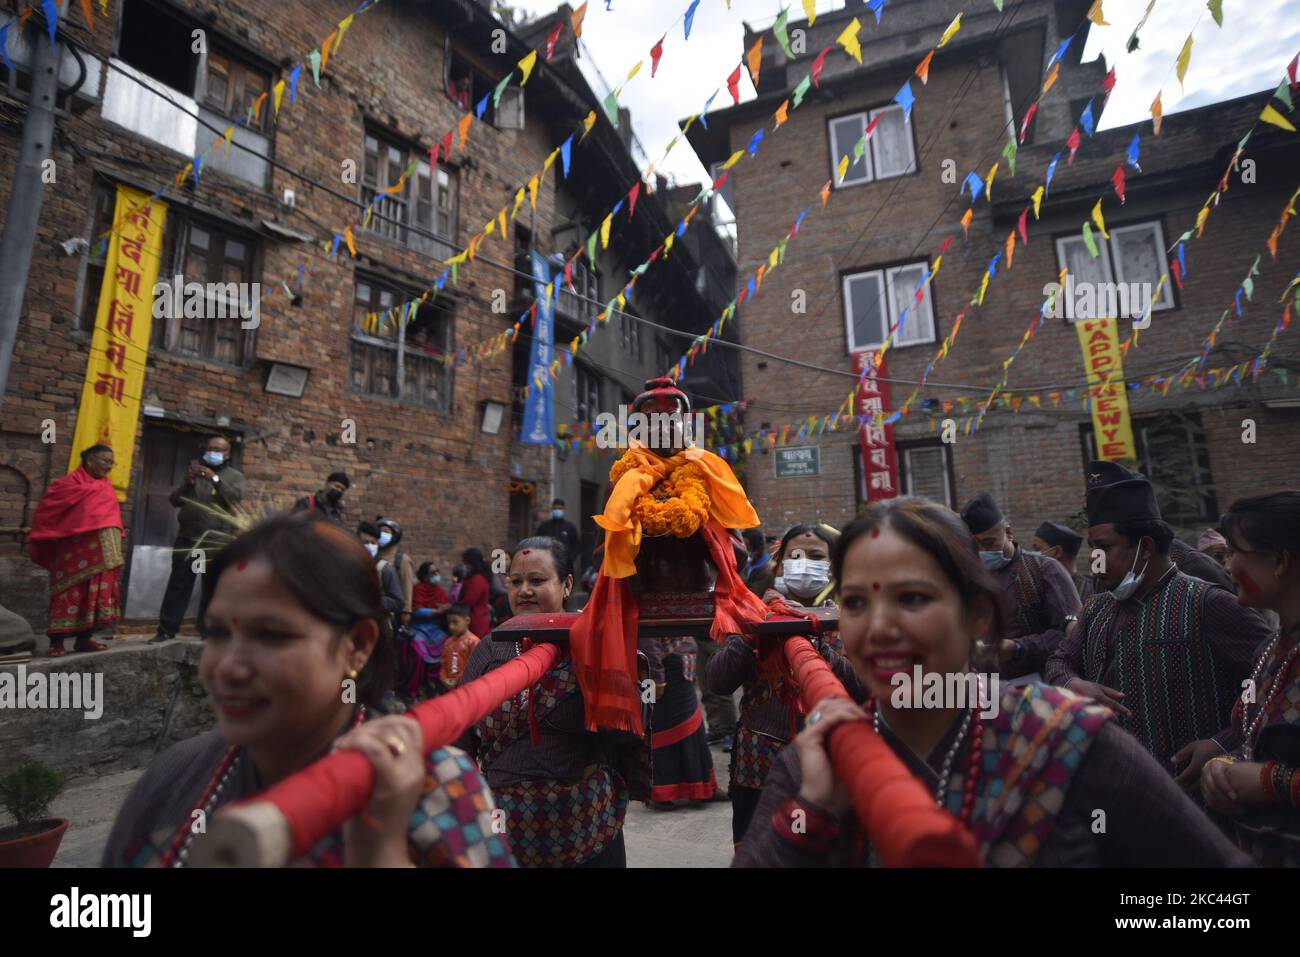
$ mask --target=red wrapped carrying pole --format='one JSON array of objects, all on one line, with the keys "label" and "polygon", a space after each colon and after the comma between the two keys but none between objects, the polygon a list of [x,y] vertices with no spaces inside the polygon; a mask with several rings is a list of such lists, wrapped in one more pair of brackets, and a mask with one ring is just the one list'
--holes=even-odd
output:
[{"label": "red wrapped carrying pole", "polygon": [[[859,722],[837,725],[829,734],[829,752],[836,777],[845,783],[859,819],[871,843],[886,866],[921,867],[979,866],[981,860],[973,837],[954,816],[936,807],[934,800],[888,746],[868,725]],[[788,638],[782,648],[806,712],[828,697],[850,697],[824,660],[807,640]]]},{"label": "red wrapped carrying pole", "polygon": [[[195,866],[274,867],[289,864],[366,807],[375,784],[371,761],[356,751],[335,751],[254,798],[232,805],[215,815],[206,835],[194,841],[192,861]],[[453,742],[503,701],[534,685],[561,660],[561,649],[552,644],[541,644],[450,693],[421,703],[406,714],[421,724],[425,754]]]}]

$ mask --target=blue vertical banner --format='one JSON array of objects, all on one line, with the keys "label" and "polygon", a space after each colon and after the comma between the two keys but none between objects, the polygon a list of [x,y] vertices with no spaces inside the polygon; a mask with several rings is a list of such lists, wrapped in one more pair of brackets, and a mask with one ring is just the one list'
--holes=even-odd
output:
[{"label": "blue vertical banner", "polygon": [[527,382],[529,388],[520,440],[523,444],[550,445],[554,442],[553,407],[553,384],[550,377],[550,367],[553,360],[553,322],[555,294],[547,297],[546,288],[550,283],[550,268],[545,258],[534,251],[530,254],[534,285],[536,321]]}]

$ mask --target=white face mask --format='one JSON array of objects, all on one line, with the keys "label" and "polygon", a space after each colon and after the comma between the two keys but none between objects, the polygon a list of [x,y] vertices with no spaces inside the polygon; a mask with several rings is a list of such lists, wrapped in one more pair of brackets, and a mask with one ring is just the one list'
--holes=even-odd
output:
[{"label": "white face mask", "polygon": [[[1110,592],[1117,601],[1123,601],[1129,599],[1141,587],[1146,570],[1149,565],[1149,560],[1144,564],[1141,572],[1135,575],[1133,568],[1128,572],[1120,584]],[[1141,544],[1139,543],[1137,555],[1141,553]],[[1137,556],[1135,554],[1134,568],[1137,564]]]},{"label": "white face mask", "polygon": [[369,543],[364,543],[365,548],[372,558],[377,557],[379,547],[377,543],[371,542]]},{"label": "white face mask", "polygon": [[782,562],[782,583],[788,590],[796,594],[806,596],[815,596],[829,584],[830,561],[821,560],[798,559],[787,559]]}]

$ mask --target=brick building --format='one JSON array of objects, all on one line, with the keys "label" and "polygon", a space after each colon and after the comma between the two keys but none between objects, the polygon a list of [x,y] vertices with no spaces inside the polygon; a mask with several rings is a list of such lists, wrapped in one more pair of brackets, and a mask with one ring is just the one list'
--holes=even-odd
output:
[{"label": "brick building", "polygon": [[[829,370],[816,372],[750,354],[741,359],[751,435],[834,412],[853,387],[853,351],[876,347],[951,233],[953,245],[885,361],[895,409],[913,389],[971,296],[1090,99],[1099,120],[1106,63],[1082,63],[1089,0],[1008,0],[1003,11],[943,0],[889,4],[879,25],[858,0],[843,10],[787,26],[806,41],[790,62],[768,34],[756,99],[712,113],[687,133],[702,162],[713,168],[765,127],[763,149],[730,170],[741,277],[752,274],[811,198],[813,209],[759,296],[739,309],[743,343]],[[893,427],[901,490],[959,506],[981,488],[996,495],[1023,539],[1043,520],[1068,521],[1083,507],[1084,464],[1091,456],[1092,424],[1080,401],[1047,402],[1049,392],[1087,393],[1080,344],[1070,319],[1047,319],[1012,367],[1008,384],[1018,412],[995,405],[977,432],[942,443],[938,425],[948,414],[959,424],[986,398],[1063,266],[1080,278],[1152,282],[1160,275],[1164,250],[1192,225],[1271,91],[1168,116],[1158,138],[1150,121],[1085,137],[1072,165],[1062,158],[1026,247],[1017,242],[1012,270],[1003,261],[980,308],[969,307],[960,334],[908,415]],[[1185,534],[1205,526],[1238,496],[1294,485],[1300,461],[1300,421],[1294,379],[1300,352],[1293,333],[1278,338],[1265,376],[1221,389],[1159,392],[1145,386],[1128,394],[1139,466],[1156,481],[1166,517]],[[1259,355],[1281,314],[1280,296],[1300,264],[1292,233],[1284,235],[1274,264],[1263,245],[1297,183],[1300,149],[1292,135],[1260,123],[1244,151],[1254,176],[1237,172],[1199,240],[1186,243],[1186,282],[1166,284],[1152,308],[1150,325],[1123,360],[1127,380],[1172,371],[1194,356],[1258,254],[1263,254],[1252,303],[1218,338],[1209,365],[1224,368]],[[847,522],[866,498],[860,441],[853,429],[842,429],[791,443],[818,449],[820,473],[778,478],[770,449],[750,463],[749,491],[769,533],[796,521]],[[1075,33],[1054,87],[1040,103],[1010,177],[1004,160],[990,203],[981,196],[965,240],[959,219],[970,202],[958,193],[969,169],[984,177],[1038,93],[1054,50]],[[1084,248],[1080,227],[1139,131],[1141,174],[1128,167],[1126,203],[1106,199],[1107,240],[1094,261]],[[836,47],[826,60],[821,82],[775,131],[772,114],[854,16],[861,18],[862,66]],[[867,150],[819,209],[816,198],[837,162],[873,119],[878,121]],[[960,32],[934,57],[925,86],[912,70],[963,6]],[[893,98],[908,78],[916,97],[908,123]],[[1257,442],[1243,443],[1243,419],[1255,421]],[[807,292],[806,314],[792,309],[795,290]],[[1197,57],[1227,54],[1206,44]],[[745,49],[764,31],[747,30]]]},{"label": "brick building", "polygon": [[[234,150],[210,155],[199,176],[169,190],[161,278],[179,274],[187,281],[262,283],[260,326],[242,331],[236,321],[175,318],[154,322],[129,494],[123,508],[129,546],[126,615],[147,620],[156,614],[176,523],[167,499],[205,435],[225,434],[248,481],[247,505],[269,513],[320,487],[326,474],[343,469],[354,482],[346,500],[353,521],[383,513],[403,521],[409,553],[450,565],[465,546],[499,547],[549,507],[548,453],[519,447],[492,414],[510,409],[515,381],[510,348],[474,360],[472,348],[509,328],[516,315],[492,306],[518,289],[517,251],[561,252],[598,208],[617,197],[602,186],[635,167],[603,117],[587,144],[575,144],[569,185],[557,192],[558,162],[508,233],[481,243],[477,258],[403,324],[366,334],[361,320],[431,289],[445,261],[515,196],[587,110],[590,91],[576,93],[565,33],[554,67],[540,63],[526,89],[511,88],[470,128],[467,146],[430,167],[429,149],[533,47],[473,0],[384,3],[357,14],[316,85],[307,70],[273,122],[270,105],[234,135]],[[357,6],[350,0],[204,2],[200,0],[113,0],[93,33],[71,12],[64,19],[59,105],[52,155],[58,175],[44,202],[0,432],[0,594],[39,630],[45,622],[45,573],[23,557],[22,531],[46,485],[66,471],[103,271],[100,237],[109,228],[117,183],[154,193],[320,43]],[[14,170],[30,81],[28,52],[44,27],[37,16],[27,24],[27,46],[11,30],[12,75],[0,66],[0,169]],[[416,168],[403,190],[380,201],[368,228],[355,230],[356,255],[321,248],[414,161]],[[651,228],[672,228],[663,210],[649,197],[645,223],[626,246],[610,247],[609,279],[588,292],[617,291],[615,267],[637,254]],[[658,297],[653,308],[674,312],[678,326],[711,321],[698,294]],[[627,372],[618,349],[601,360],[637,387],[658,356]],[[512,499],[512,479],[545,483],[541,496]],[[56,443],[41,442],[47,419],[55,425]],[[206,31],[202,50],[190,41],[195,29]],[[616,341],[620,330],[614,321],[602,335]],[[685,255],[674,270],[694,269]],[[574,391],[565,377],[556,394]]]}]

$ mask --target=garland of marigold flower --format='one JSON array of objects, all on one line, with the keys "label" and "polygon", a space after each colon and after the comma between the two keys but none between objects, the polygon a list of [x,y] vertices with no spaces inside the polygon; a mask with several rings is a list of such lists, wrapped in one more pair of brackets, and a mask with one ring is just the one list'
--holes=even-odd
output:
[{"label": "garland of marigold flower", "polygon": [[[702,469],[693,463],[678,467],[638,499],[633,509],[633,515],[640,522],[643,534],[650,536],[672,535],[679,538],[687,538],[695,534],[708,519],[711,505]],[[629,455],[625,453],[611,469],[610,479],[613,484],[638,463]]]}]

